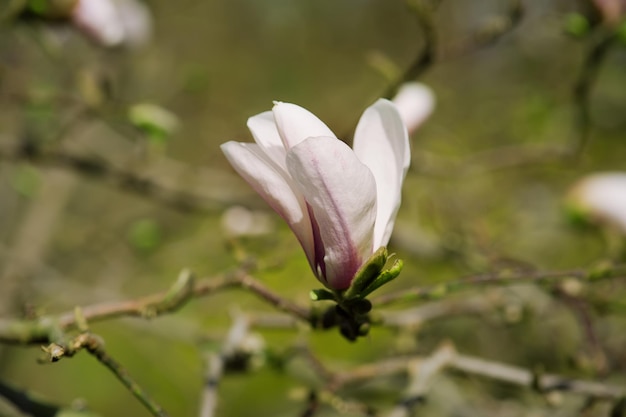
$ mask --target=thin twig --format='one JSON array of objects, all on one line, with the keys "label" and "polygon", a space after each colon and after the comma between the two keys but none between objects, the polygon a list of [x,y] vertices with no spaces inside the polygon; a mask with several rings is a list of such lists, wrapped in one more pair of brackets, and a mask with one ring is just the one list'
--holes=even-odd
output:
[{"label": "thin twig", "polygon": [[[592,381],[573,379],[554,374],[536,374],[524,368],[472,356],[456,353],[450,354],[451,345],[447,345],[445,352],[445,361],[437,361],[436,370],[443,370],[444,367],[509,383],[535,389],[542,393],[553,391],[561,391],[599,399],[614,400],[622,398],[626,395],[626,389],[623,387]],[[410,369],[406,366],[411,360],[423,361],[428,359],[417,357],[397,357],[392,359],[359,366],[349,371],[335,371],[332,380],[327,387],[334,393],[347,385],[368,381],[373,378],[407,373]]]},{"label": "thin twig", "polygon": [[573,99],[575,107],[574,125],[576,134],[574,142],[572,146],[571,153],[574,158],[579,158],[584,151],[589,140],[591,127],[590,104],[590,96],[598,74],[600,69],[617,37],[615,32],[604,33],[594,42],[586,56],[574,86],[573,93]]},{"label": "thin twig", "polygon": [[602,399],[619,399],[626,395],[626,390],[622,387],[591,381],[569,379],[562,376],[552,374],[538,375],[528,370],[523,368],[465,355],[456,355],[448,365],[452,368],[461,371],[531,388],[536,387],[540,392],[559,391],[567,392]]},{"label": "thin twig", "polygon": [[400,76],[388,86],[382,97],[390,99],[396,94],[401,85],[408,81],[417,79],[423,73],[431,66],[434,60],[437,47],[437,38],[436,31],[432,15],[434,10],[420,0],[408,0],[407,4],[415,17],[423,37],[423,45],[421,49],[414,60]]},{"label": "thin twig", "polygon": [[83,333],[77,338],[77,342],[113,373],[132,394],[147,408],[150,413],[156,417],[167,417],[169,416],[161,406],[155,402],[143,388],[136,382],[132,378],[126,370],[104,350],[103,343],[99,337],[89,333]]},{"label": "thin twig", "polygon": [[581,269],[557,271],[507,271],[470,276],[463,279],[426,287],[411,288],[383,295],[373,300],[373,304],[378,307],[388,304],[401,301],[414,301],[440,298],[449,293],[463,289],[485,285],[513,284],[520,283],[547,282],[567,278],[584,279],[593,280],[626,278],[626,265],[618,265],[601,271],[585,270]]},{"label": "thin twig", "polygon": [[454,348],[449,344],[446,343],[437,349],[433,354],[421,361],[411,361],[407,363],[407,370],[410,382],[405,392],[401,401],[388,413],[387,417],[410,417],[415,406],[424,402],[432,378],[442,371],[447,365],[455,354]]},{"label": "thin twig", "polygon": [[523,4],[521,0],[510,0],[505,14],[490,17],[487,21],[479,27],[470,38],[441,51],[441,60],[458,57],[465,54],[473,52],[481,48],[487,47],[495,44],[506,35],[512,32],[521,22],[525,12]]}]

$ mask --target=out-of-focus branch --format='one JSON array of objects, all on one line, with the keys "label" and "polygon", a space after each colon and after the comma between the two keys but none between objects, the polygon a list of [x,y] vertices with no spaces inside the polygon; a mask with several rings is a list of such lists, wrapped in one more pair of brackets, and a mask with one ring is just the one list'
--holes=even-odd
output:
[{"label": "out-of-focus branch", "polygon": [[599,38],[594,41],[590,49],[586,55],[573,89],[573,100],[575,108],[574,121],[574,142],[570,150],[572,157],[579,158],[584,151],[589,139],[591,127],[590,104],[590,96],[596,81],[598,73],[610,50],[617,39],[617,33],[612,31],[607,33],[602,33]]},{"label": "out-of-focus branch", "polygon": [[[423,45],[412,62],[387,88],[382,96],[389,99],[395,95],[402,84],[418,79],[434,63],[438,50],[437,32],[433,18],[433,14],[440,3],[439,1],[407,0],[407,5],[415,17],[423,39]],[[443,59],[450,58],[476,50],[493,44],[516,28],[523,18],[524,10],[521,0],[510,0],[506,14],[495,17],[478,29],[471,40],[439,52]]]},{"label": "out-of-focus branch", "polygon": [[607,371],[608,362],[606,355],[598,337],[593,318],[587,301],[580,297],[572,291],[568,291],[566,286],[562,288],[557,287],[553,292],[556,296],[572,313],[577,320],[579,326],[582,332],[585,336],[584,340],[589,355],[596,371],[603,374]]},{"label": "out-of-focus branch", "polygon": [[248,317],[242,314],[238,313],[235,317],[226,339],[223,344],[220,352],[215,352],[207,353],[205,360],[206,364],[206,374],[199,417],[215,417],[218,403],[218,394],[217,390],[221,379],[227,366],[227,362],[234,356],[248,334],[250,323]]},{"label": "out-of-focus branch", "polygon": [[490,17],[490,18],[474,31],[473,35],[462,42],[455,44],[441,52],[442,59],[451,58],[469,53],[481,48],[487,47],[495,44],[503,37],[513,31],[520,23],[524,15],[524,6],[521,0],[510,0],[508,3],[506,13]]},{"label": "out-of-focus branch", "polygon": [[[561,375],[549,374],[537,374],[523,368],[459,353],[449,344],[444,344],[431,357],[399,357],[383,361],[356,367],[349,371],[334,371],[328,386],[332,392],[336,392],[346,386],[360,383],[383,376],[402,374],[409,374],[414,371],[418,373],[412,375],[412,381],[416,384],[406,391],[424,392],[428,380],[437,373],[449,369],[480,376],[534,389],[541,394],[553,391],[560,391],[605,400],[618,400],[626,394],[626,389],[623,387],[586,380],[570,379]],[[416,367],[412,368],[411,363],[424,365],[421,369]],[[420,377],[419,372],[424,372]]]},{"label": "out-of-focus branch", "polygon": [[27,393],[16,389],[0,381],[0,396],[4,398],[11,403],[11,404],[22,412],[35,417],[54,417],[61,411],[61,407],[40,401],[33,398]]},{"label": "out-of-focus branch", "polygon": [[94,179],[110,184],[119,189],[154,201],[162,205],[183,211],[209,211],[221,209],[235,202],[198,192],[191,192],[181,188],[177,188],[169,184],[160,177],[140,173],[128,166],[120,167],[103,158],[76,154],[57,148],[45,148],[32,141],[23,141],[18,143],[8,144],[0,144],[0,161],[26,161],[38,166],[61,168],[75,173],[83,177]]},{"label": "out-of-focus branch", "polygon": [[387,415],[387,417],[410,417],[414,408],[425,401],[429,387],[431,379],[443,370],[455,354],[453,347],[449,344],[444,344],[439,348],[430,356],[420,361],[410,361],[407,367],[410,382],[402,398],[398,403]]},{"label": "out-of-focus branch", "polygon": [[45,175],[37,193],[31,201],[23,219],[20,224],[11,247],[6,255],[4,262],[0,264],[0,314],[0,318],[13,315],[22,297],[20,289],[27,285],[32,275],[36,273],[48,250],[55,227],[60,223],[58,220],[75,184],[74,177],[62,171],[49,169],[45,171]]},{"label": "out-of-focus branch", "polygon": [[417,150],[413,153],[412,158],[415,169],[421,175],[437,178],[454,178],[487,173],[500,170],[511,169],[527,166],[546,164],[564,163],[570,160],[571,152],[568,147],[562,144],[554,145],[520,144],[522,145],[501,146],[477,152],[461,157],[454,157],[437,155],[423,150]]},{"label": "out-of-focus branch", "polygon": [[390,99],[395,95],[402,84],[408,81],[417,79],[421,74],[431,66],[434,60],[437,47],[437,40],[436,31],[432,15],[435,9],[432,6],[421,0],[407,0],[407,5],[415,17],[419,28],[422,33],[423,39],[423,45],[416,57],[406,70],[394,81],[388,86],[387,90],[383,93],[382,97]]},{"label": "out-of-focus branch", "polygon": [[597,399],[617,400],[626,395],[626,390],[622,387],[591,381],[571,379],[558,375],[551,374],[539,375],[523,368],[465,355],[456,355],[449,364],[449,367],[456,370],[530,388],[534,388],[540,392],[561,391],[580,395],[593,397]]},{"label": "out-of-focus branch", "polygon": [[589,270],[579,269],[559,271],[506,271],[482,274],[470,276],[463,279],[431,286],[410,288],[380,296],[371,301],[377,307],[395,302],[408,301],[414,301],[440,298],[450,293],[469,288],[487,285],[493,285],[527,283],[542,283],[567,278],[594,281],[602,279],[621,279],[626,278],[626,265],[618,265],[610,267],[605,266],[598,270]]},{"label": "out-of-focus branch", "polygon": [[414,329],[427,322],[446,317],[474,315],[479,315],[487,313],[503,307],[510,301],[506,297],[490,296],[465,296],[428,302],[417,307],[400,310],[383,311],[377,312],[374,321],[380,321],[381,325],[390,328],[397,328]]}]

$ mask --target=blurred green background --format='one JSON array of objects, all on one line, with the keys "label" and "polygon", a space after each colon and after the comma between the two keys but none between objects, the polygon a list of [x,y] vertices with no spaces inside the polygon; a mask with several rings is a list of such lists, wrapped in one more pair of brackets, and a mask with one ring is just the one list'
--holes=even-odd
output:
[{"label": "blurred green background", "polygon": [[[3,316],[54,314],[81,305],[138,297],[168,288],[183,267],[209,277],[237,267],[244,256],[255,258],[261,269],[254,275],[283,296],[307,306],[309,289],[319,287],[290,231],[231,169],[218,148],[226,140],[252,141],[245,124],[247,117],[271,109],[273,99],[297,103],[314,112],[347,142],[361,112],[385,91],[389,82],[372,64],[384,58],[402,70],[410,65],[424,46],[423,34],[403,0],[289,1],[285,0],[177,1],[152,0],[147,3],[155,19],[152,42],[138,50],[105,50],[65,25],[37,20],[4,20],[0,29],[0,145],[30,140],[40,146],[106,160],[111,165],[154,176],[173,188],[195,193],[212,202],[204,211],[181,211],[116,187],[101,179],[81,176],[66,168],[12,160],[0,160],[0,304]],[[527,2],[521,23],[491,45],[478,46],[477,34],[506,23],[507,1],[443,1],[432,15],[438,42],[435,62],[421,78],[437,95],[436,113],[412,136],[413,160],[390,248],[406,261],[405,271],[385,291],[436,283],[504,266],[543,269],[588,268],[612,256],[602,231],[572,227],[562,206],[569,186],[589,172],[626,169],[626,47],[618,42],[607,55],[591,94],[591,138],[580,159],[552,157],[547,149],[570,147],[579,133],[572,91],[582,64],[600,29],[579,38],[566,34],[567,16],[587,10],[574,1]],[[492,290],[508,301],[484,314],[444,317],[408,334],[375,328],[369,337],[351,345],[334,332],[262,330],[267,348],[279,356],[294,343],[306,343],[332,368],[345,368],[402,353],[429,354],[442,340],[452,340],[459,351],[532,369],[624,383],[623,282],[611,281],[583,288],[594,337],[573,310],[547,287],[519,286]],[[202,353],[225,337],[232,311],[273,311],[247,293],[235,290],[194,301],[177,313],[152,320],[120,319],[92,326],[106,341],[108,349],[172,416],[197,416],[203,380]],[[69,404],[79,397],[100,415],[149,415],[111,374],[86,353],[49,365],[38,365],[39,347],[0,346],[0,378],[58,404]],[[478,378],[445,373],[437,379],[422,415],[480,415],[519,416],[570,415],[584,405],[584,397],[565,396],[556,406],[528,390]],[[298,415],[304,403],[297,393],[312,382],[305,365],[296,361],[283,370],[267,366],[245,375],[227,375],[220,386],[219,416]],[[236,204],[267,214],[269,233],[232,239],[223,228],[223,212]],[[148,102],[173,113],[179,122],[171,135],[151,135],[132,125],[128,116],[131,107]],[[382,408],[390,407],[404,387],[401,378],[373,382],[348,394]],[[463,292],[454,298],[489,297],[489,290]],[[539,157],[528,158],[518,147],[533,150]],[[337,415],[329,407],[318,415]]]}]

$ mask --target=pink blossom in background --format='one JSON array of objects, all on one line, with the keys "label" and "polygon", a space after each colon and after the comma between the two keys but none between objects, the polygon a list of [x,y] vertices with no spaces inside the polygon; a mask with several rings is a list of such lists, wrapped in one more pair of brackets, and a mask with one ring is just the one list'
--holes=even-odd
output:
[{"label": "pink blossom in background", "polygon": [[75,25],[95,41],[105,47],[111,47],[123,45],[134,47],[146,43],[151,33],[152,19],[147,7],[137,0],[78,0],[71,13],[71,18]]}]

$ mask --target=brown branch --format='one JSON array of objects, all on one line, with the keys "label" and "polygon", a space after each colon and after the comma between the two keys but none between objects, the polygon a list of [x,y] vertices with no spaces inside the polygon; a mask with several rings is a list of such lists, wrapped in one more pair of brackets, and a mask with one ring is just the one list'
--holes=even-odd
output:
[{"label": "brown branch", "polygon": [[[310,310],[281,297],[257,281],[245,270],[238,270],[228,274],[210,279],[206,279],[196,282],[189,272],[183,271],[171,289],[167,291],[132,300],[103,303],[84,307],[80,309],[80,316],[87,322],[101,321],[121,317],[139,317],[150,318],[176,311],[181,308],[192,299],[208,296],[223,290],[233,288],[243,288],[280,310],[301,321],[314,324]],[[0,319],[0,343],[35,344],[58,342],[65,331],[76,329],[78,325],[77,313],[72,311],[55,316],[46,316],[34,320]]]},{"label": "brown branch", "polygon": [[431,66],[434,61],[437,45],[437,40],[436,31],[432,15],[434,10],[421,0],[408,0],[407,4],[416,19],[418,26],[422,33],[423,39],[423,45],[421,49],[414,60],[404,72],[393,82],[387,88],[382,97],[390,99],[396,94],[400,86],[406,82],[417,79],[422,74]]}]

